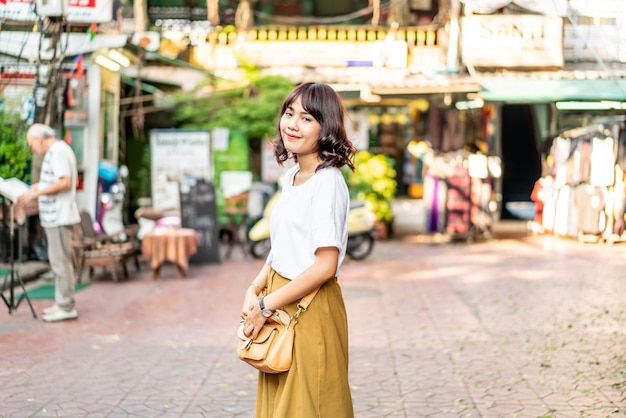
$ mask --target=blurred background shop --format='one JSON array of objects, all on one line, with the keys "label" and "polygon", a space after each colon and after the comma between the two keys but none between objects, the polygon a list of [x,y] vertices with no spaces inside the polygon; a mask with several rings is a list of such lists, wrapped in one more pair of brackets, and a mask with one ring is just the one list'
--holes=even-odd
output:
[{"label": "blurred background shop", "polygon": [[[100,161],[129,168],[126,218],[129,223],[140,204],[151,204],[156,182],[150,139],[162,129],[210,132],[206,170],[218,189],[222,170],[251,172],[251,183],[274,184],[280,171],[270,163],[271,148],[266,145],[283,91],[258,82],[275,76],[294,84],[306,81],[328,82],[343,96],[350,115],[349,131],[359,149],[389,157],[396,175],[391,226],[394,232],[488,233],[491,225],[500,219],[531,220],[536,209],[530,195],[537,180],[546,174],[550,145],[564,131],[600,123],[617,132],[622,128],[626,96],[626,1],[561,0],[557,1],[506,0],[264,1],[201,0],[195,3],[158,0],[134,0],[133,5],[101,0],[88,7],[70,2],[51,13],[40,4],[33,10],[17,0],[8,0],[0,9],[5,22],[0,33],[0,94],[5,108],[10,102],[20,109],[35,98],[33,120],[48,120],[73,144],[84,178],[80,207],[96,214],[98,189],[97,166]],[[38,54],[41,42],[57,47],[58,54]],[[239,125],[231,125],[223,111],[237,102],[231,113]],[[454,217],[435,216],[444,209]],[[34,22],[47,23],[32,32]],[[255,122],[267,118],[270,128]],[[64,70],[43,73],[43,68]]]}]

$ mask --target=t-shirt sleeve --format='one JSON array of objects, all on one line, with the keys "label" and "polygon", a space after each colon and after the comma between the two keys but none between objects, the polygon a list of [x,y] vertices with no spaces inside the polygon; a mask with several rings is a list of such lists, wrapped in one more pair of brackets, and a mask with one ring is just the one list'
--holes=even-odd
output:
[{"label": "t-shirt sleeve", "polygon": [[57,180],[64,177],[70,177],[70,179],[72,175],[71,170],[72,165],[69,160],[70,156],[67,154],[72,150],[65,150],[58,146],[54,151],[53,157],[51,161],[53,167],[53,171]]},{"label": "t-shirt sleeve", "polygon": [[347,208],[348,200],[334,176],[333,172],[329,170],[325,175],[323,181],[320,181],[319,186],[315,195],[312,200],[311,220],[312,226],[312,243],[315,250],[322,247],[336,247],[341,250],[342,245]]}]

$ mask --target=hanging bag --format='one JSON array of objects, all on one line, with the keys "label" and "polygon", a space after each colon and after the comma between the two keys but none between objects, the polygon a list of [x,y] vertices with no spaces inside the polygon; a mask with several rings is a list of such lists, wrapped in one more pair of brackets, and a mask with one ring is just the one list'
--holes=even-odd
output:
[{"label": "hanging bag", "polygon": [[246,337],[243,330],[243,320],[237,331],[238,340],[237,345],[237,356],[243,361],[251,365],[260,371],[271,374],[281,373],[289,370],[292,363],[293,347],[295,336],[295,330],[300,314],[305,311],[319,289],[317,289],[301,299],[296,313],[291,317],[283,310],[277,309],[272,316],[268,318],[255,339]]}]

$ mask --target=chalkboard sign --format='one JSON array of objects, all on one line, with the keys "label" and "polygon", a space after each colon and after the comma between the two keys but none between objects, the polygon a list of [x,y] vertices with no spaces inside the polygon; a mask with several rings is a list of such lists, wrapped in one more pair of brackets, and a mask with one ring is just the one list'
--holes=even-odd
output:
[{"label": "chalkboard sign", "polygon": [[189,260],[191,264],[200,264],[205,263],[220,262],[217,219],[216,198],[214,185],[203,180],[195,180],[183,179],[180,184],[180,198],[181,224],[183,228],[188,228],[193,229],[198,233],[199,241],[197,251]]}]

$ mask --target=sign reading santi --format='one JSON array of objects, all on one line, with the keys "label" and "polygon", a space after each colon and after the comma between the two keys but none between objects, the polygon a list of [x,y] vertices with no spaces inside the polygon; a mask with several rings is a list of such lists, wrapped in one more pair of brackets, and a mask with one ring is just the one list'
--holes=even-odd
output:
[{"label": "sign reading santi", "polygon": [[470,16],[462,18],[462,35],[461,40],[462,58],[465,65],[477,67],[541,68],[561,68],[563,64],[563,42],[562,19],[557,17],[546,17],[534,15],[491,15],[487,16]]}]

